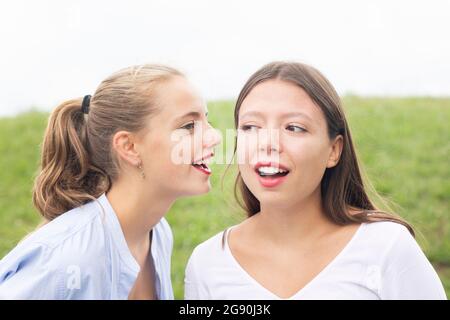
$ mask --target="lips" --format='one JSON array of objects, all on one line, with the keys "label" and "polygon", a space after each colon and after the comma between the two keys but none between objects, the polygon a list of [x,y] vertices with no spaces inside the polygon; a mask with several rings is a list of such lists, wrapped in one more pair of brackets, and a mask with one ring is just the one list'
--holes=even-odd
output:
[{"label": "lips", "polygon": [[214,156],[214,153],[212,153],[205,156],[198,160],[192,162],[192,164],[191,164],[194,168],[207,175],[210,175],[212,172],[208,165],[206,160]]},{"label": "lips", "polygon": [[290,172],[288,168],[281,164],[274,162],[258,162],[254,168],[255,172],[258,176],[258,179],[262,186],[268,188],[272,188],[280,185],[285,181],[287,176]]}]

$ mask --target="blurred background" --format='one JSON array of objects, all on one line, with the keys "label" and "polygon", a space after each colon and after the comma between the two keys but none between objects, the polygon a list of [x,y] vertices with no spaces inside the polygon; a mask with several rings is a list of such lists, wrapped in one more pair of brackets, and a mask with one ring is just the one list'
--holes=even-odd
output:
[{"label": "blurred background", "polygon": [[[366,175],[395,211],[411,222],[420,233],[417,239],[438,272],[449,296],[450,290],[450,75],[450,2],[445,0],[417,1],[360,1],[352,0],[330,1],[234,1],[69,1],[43,0],[39,1],[3,0],[0,7],[0,258],[13,248],[22,237],[35,228],[40,218],[31,205],[31,188],[39,163],[39,149],[49,112],[64,100],[93,93],[101,80],[118,69],[139,63],[165,63],[180,69],[194,82],[208,102],[210,118],[215,126],[222,130],[233,127],[232,115],[234,101],[247,78],[262,65],[273,60],[295,60],[314,65],[329,78],[340,94]],[[212,178],[213,190],[209,195],[179,200],[167,216],[172,225],[175,239],[172,274],[176,298],[182,299],[184,270],[188,257],[196,245],[230,225],[238,223],[245,217],[232,198],[235,167],[224,174],[225,165],[215,165]]]}]

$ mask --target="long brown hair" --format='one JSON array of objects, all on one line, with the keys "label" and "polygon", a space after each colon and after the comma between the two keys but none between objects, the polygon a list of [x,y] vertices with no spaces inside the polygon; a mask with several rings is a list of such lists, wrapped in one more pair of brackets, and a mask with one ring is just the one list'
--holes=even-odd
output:
[{"label": "long brown hair", "polygon": [[81,110],[82,98],[70,100],[62,103],[51,113],[42,146],[41,163],[41,169],[35,181],[33,191],[33,204],[45,219],[51,220],[63,213],[98,197],[103,193],[108,191],[118,175],[120,164],[112,149],[112,138],[117,131],[124,130],[131,132],[137,132],[145,127],[147,117],[154,113],[157,107],[156,98],[156,84],[175,76],[182,76],[181,72],[166,66],[145,64],[126,68],[111,75],[100,84],[90,101],[89,111],[87,115]]},{"label": "long brown hair", "polygon": [[[331,168],[327,168],[321,181],[321,190],[322,206],[327,217],[337,224],[342,225],[356,223],[382,221],[390,221],[402,224],[414,235],[414,231],[411,225],[397,215],[383,211],[377,208],[370,199],[364,185],[353,142],[339,96],[330,82],[316,69],[306,64],[291,62],[273,62],[264,66],[251,76],[242,89],[237,100],[234,113],[235,126],[237,130],[239,113],[242,103],[254,87],[263,82],[272,79],[277,79],[290,82],[302,88],[322,111],[326,119],[329,138],[333,139],[339,135],[343,136],[343,147],[341,156],[337,165]],[[260,203],[245,184],[239,172],[235,181],[234,194],[239,204],[245,211],[249,217],[260,212]],[[237,146],[235,145],[235,154]]]}]

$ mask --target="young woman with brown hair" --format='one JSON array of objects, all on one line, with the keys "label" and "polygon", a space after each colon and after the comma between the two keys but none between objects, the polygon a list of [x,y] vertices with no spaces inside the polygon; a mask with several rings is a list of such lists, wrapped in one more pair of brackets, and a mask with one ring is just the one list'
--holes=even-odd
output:
[{"label": "young woman with brown hair", "polygon": [[235,125],[238,130],[236,151],[239,170],[236,182],[237,197],[249,217],[243,222],[220,233],[198,246],[191,255],[186,269],[185,288],[185,299],[445,299],[445,293],[438,276],[413,237],[413,229],[408,223],[393,214],[379,210],[368,197],[361,175],[351,135],[339,97],[331,84],[319,71],[305,64],[276,62],[263,67],[250,77],[239,95],[234,113]]}]

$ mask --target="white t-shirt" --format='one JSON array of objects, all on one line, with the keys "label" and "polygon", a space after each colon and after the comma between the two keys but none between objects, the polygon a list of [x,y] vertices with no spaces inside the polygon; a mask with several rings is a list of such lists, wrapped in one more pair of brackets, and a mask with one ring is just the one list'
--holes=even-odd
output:
[{"label": "white t-shirt", "polygon": [[[352,238],[340,253],[316,276],[305,286],[288,299],[446,299],[446,295],[439,277],[415,240],[406,228],[398,223],[383,221],[384,222],[365,223],[360,226]],[[197,246],[193,252],[186,267],[185,284],[185,299],[281,299],[261,285],[246,272],[232,255],[226,238],[222,232]]]}]

